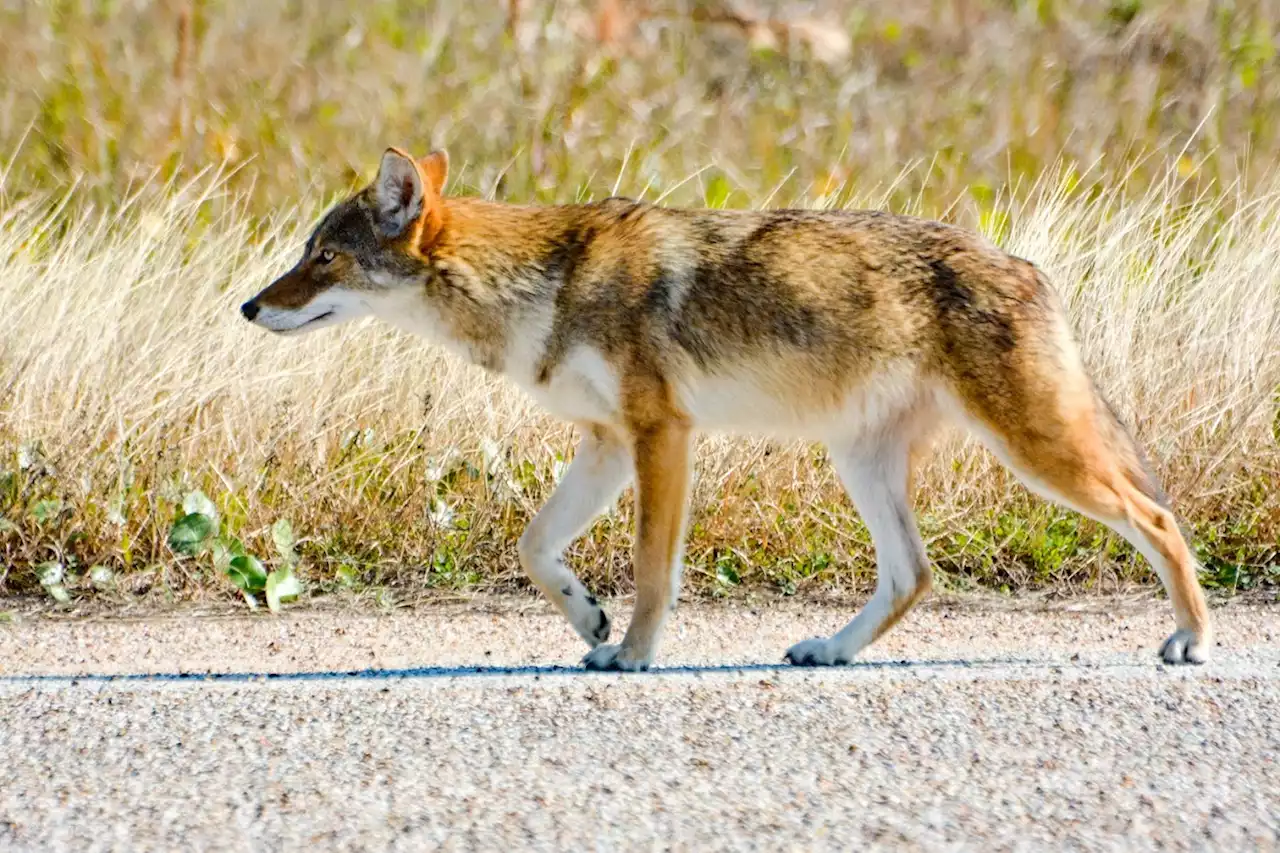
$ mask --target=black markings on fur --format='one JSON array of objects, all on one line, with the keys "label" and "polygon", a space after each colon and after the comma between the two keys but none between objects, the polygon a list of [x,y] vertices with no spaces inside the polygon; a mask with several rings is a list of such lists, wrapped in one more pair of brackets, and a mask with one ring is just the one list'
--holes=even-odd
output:
[{"label": "black markings on fur", "polygon": [[714,220],[704,217],[693,220],[693,230],[701,243],[708,246],[718,246],[726,243],[726,236]]},{"label": "black markings on fur", "polygon": [[760,245],[767,242],[779,231],[812,218],[795,211],[781,210],[769,213],[761,224],[750,233],[744,242],[744,246]]},{"label": "black markings on fur", "polygon": [[327,211],[315,228],[307,242],[304,257],[309,256],[319,241],[329,236],[330,226],[333,221],[348,204],[342,203]]},{"label": "black markings on fur", "polygon": [[[795,666],[806,667],[816,667],[822,665],[815,653],[807,653],[803,656],[798,658],[794,657],[788,652],[784,657],[787,662]],[[845,658],[834,658],[831,665],[838,666],[844,666],[850,663],[849,659]]]},{"label": "black markings on fur", "polygon": [[594,239],[596,230],[593,226],[580,227],[575,225],[567,229],[544,256],[541,262],[542,274],[553,283],[558,284],[571,281]]},{"label": "black markings on fur", "polygon": [[961,284],[954,270],[942,260],[935,259],[929,263],[933,274],[934,296],[935,303],[941,311],[956,312],[965,310],[972,305],[972,291],[966,286]]},{"label": "black markings on fur", "polygon": [[571,331],[578,319],[574,297],[576,292],[575,279],[596,235],[596,227],[574,225],[569,227],[546,254],[540,264],[543,273],[551,286],[556,288],[554,306],[553,329],[546,349],[537,366],[534,380],[539,384],[546,384],[569,348]]},{"label": "black markings on fur", "polygon": [[611,196],[597,203],[599,207],[607,211],[615,211],[616,221],[621,222],[628,222],[646,210],[648,205],[625,196]]},{"label": "black markings on fur", "polygon": [[693,272],[693,279],[678,316],[669,319],[668,327],[673,337],[703,369],[718,361],[727,347],[769,345],[785,348],[809,349],[819,346],[828,334],[822,315],[789,292],[786,281],[778,279],[777,272],[784,269],[774,258],[776,241],[785,239],[785,228],[804,219],[795,212],[781,211],[767,217],[763,223],[735,245],[725,244],[720,251],[703,253],[703,259]]},{"label": "black markings on fur", "polygon": [[469,300],[475,301],[474,296],[463,282],[462,277],[456,275],[454,271],[445,265],[439,265],[434,268],[435,275],[442,288],[463,296]]},{"label": "black markings on fur", "polygon": [[561,590],[563,596],[568,597],[572,597],[572,587],[569,585],[565,585]]},{"label": "black markings on fur", "polygon": [[594,595],[588,594],[586,598],[587,602],[592,606],[598,606],[598,601]]},{"label": "black markings on fur", "polygon": [[602,610],[598,612],[600,616],[599,622],[593,634],[597,638],[602,641],[608,637],[610,625],[607,614]]},{"label": "black markings on fur", "polygon": [[983,335],[987,344],[993,344],[999,353],[1007,353],[1016,347],[1016,337],[1012,323],[1008,314],[975,304],[973,290],[957,276],[956,271],[943,260],[935,259],[929,263],[932,274],[932,285],[930,292],[940,324],[953,339],[959,333],[974,330]]},{"label": "black markings on fur", "polygon": [[317,230],[320,239],[325,245],[347,251],[359,258],[369,255],[380,250],[381,243],[371,224],[369,216],[357,200],[353,199],[334,207]]},{"label": "black markings on fur", "polygon": [[672,293],[675,283],[672,277],[665,270],[659,272],[650,282],[645,291],[644,304],[645,309],[649,316],[667,319],[673,316],[676,306],[672,305]]}]

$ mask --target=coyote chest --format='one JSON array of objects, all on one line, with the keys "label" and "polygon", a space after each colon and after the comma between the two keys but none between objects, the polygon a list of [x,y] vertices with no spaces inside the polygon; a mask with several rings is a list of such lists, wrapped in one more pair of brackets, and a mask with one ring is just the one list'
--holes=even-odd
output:
[{"label": "coyote chest", "polygon": [[621,413],[618,374],[597,349],[585,344],[572,347],[563,360],[544,376],[539,374],[546,347],[546,324],[529,317],[513,329],[496,359],[486,346],[460,339],[453,333],[451,325],[421,292],[411,291],[376,300],[372,305],[376,316],[401,330],[442,345],[471,363],[497,370],[520,387],[547,412],[560,419],[581,423],[616,423]]},{"label": "coyote chest", "polygon": [[527,342],[516,340],[509,349],[510,354],[504,372],[549,413],[560,419],[580,423],[617,423],[621,415],[619,379],[616,372],[599,351],[588,345],[580,345],[570,350],[562,363],[546,377],[537,376],[538,355],[525,347]]}]

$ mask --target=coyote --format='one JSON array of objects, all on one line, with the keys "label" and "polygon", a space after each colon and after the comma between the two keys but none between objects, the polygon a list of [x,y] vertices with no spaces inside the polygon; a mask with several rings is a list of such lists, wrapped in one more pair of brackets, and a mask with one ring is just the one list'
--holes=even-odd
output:
[{"label": "coyote", "polygon": [[[931,571],[910,507],[911,474],[937,425],[947,417],[962,422],[1033,490],[1112,527],[1151,562],[1168,592],[1177,626],[1158,651],[1166,663],[1200,663],[1209,655],[1213,637],[1195,561],[1142,453],[1086,374],[1059,300],[1041,271],[965,229],[933,221],[869,211],[673,209],[617,197],[578,206],[521,206],[443,195],[449,158],[439,150],[419,160],[394,147],[384,153],[374,182],[324,215],[296,266],[240,307],[245,318],[276,333],[302,333],[368,314],[444,345],[468,360],[512,379],[552,414],[578,425],[583,438],[560,485],[520,538],[517,549],[524,569],[591,648],[582,661],[588,669],[647,670],[679,591],[693,434],[702,430],[761,432],[821,440],[873,539],[879,572],[875,592],[861,612],[834,636],[797,642],[784,655],[793,665],[845,665],[892,626],[931,588]],[[621,644],[607,644],[611,621],[561,557],[564,550],[634,479],[637,523],[633,559],[637,603]]]}]

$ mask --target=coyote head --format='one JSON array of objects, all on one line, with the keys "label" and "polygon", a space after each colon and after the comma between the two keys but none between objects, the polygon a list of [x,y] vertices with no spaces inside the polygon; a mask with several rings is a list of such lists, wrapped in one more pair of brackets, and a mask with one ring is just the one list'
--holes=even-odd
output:
[{"label": "coyote head", "polygon": [[276,333],[301,333],[377,312],[379,304],[394,292],[423,283],[429,274],[429,251],[438,238],[445,222],[441,191],[447,176],[448,160],[445,151],[436,151],[419,161],[393,147],[384,153],[377,176],[373,183],[328,211],[312,234],[297,265],[240,307],[245,318]]}]

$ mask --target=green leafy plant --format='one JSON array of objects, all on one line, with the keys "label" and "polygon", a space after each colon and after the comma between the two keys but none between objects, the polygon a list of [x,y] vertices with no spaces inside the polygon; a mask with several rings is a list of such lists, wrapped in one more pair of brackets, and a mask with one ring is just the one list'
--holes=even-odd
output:
[{"label": "green leafy plant", "polygon": [[41,585],[52,598],[59,603],[64,604],[71,602],[70,595],[64,585],[65,571],[63,564],[58,562],[46,562],[36,567],[37,576]]},{"label": "green leafy plant", "polygon": [[265,583],[265,593],[268,606],[273,612],[279,612],[283,603],[295,600],[302,593],[301,585],[293,571],[298,561],[292,527],[288,519],[279,519],[272,525],[272,538],[282,563],[282,567],[268,573]]},{"label": "green leafy plant", "polygon": [[168,536],[168,544],[175,552],[189,556],[197,556],[204,551],[217,530],[216,523],[209,517],[200,513],[187,513],[176,520],[171,527]]},{"label": "green leafy plant", "polygon": [[228,577],[235,586],[240,589],[246,601],[253,610],[258,606],[256,596],[264,591],[266,586],[268,573],[262,563],[255,557],[243,553],[231,559],[225,572]]},{"label": "green leafy plant", "polygon": [[225,575],[240,592],[251,609],[257,609],[259,596],[263,596],[271,612],[279,612],[283,604],[297,599],[303,590],[294,570],[298,561],[292,525],[287,519],[279,519],[272,525],[271,534],[280,562],[280,567],[269,571],[260,559],[247,551],[239,538],[221,532],[217,506],[202,492],[194,491],[186,495],[182,503],[183,514],[176,519],[170,529],[168,539],[170,547],[178,554],[198,558],[209,552],[215,570]]}]

